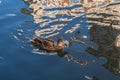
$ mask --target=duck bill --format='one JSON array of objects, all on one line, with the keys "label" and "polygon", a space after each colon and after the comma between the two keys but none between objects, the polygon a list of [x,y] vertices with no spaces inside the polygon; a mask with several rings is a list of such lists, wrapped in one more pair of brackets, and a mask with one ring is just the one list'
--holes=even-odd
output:
[{"label": "duck bill", "polygon": [[64,46],[68,48],[69,46],[69,42],[68,41],[64,41]]},{"label": "duck bill", "polygon": [[69,47],[68,44],[64,44],[64,45],[67,49]]}]

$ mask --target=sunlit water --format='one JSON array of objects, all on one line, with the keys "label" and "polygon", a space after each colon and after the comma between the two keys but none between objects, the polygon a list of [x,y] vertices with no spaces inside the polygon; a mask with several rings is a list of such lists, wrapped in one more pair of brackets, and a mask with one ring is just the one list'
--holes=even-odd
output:
[{"label": "sunlit water", "polygon": [[[57,17],[53,18],[49,18],[45,19],[46,20],[51,19],[50,22],[51,22],[51,23],[46,26],[39,22],[35,25],[34,20],[31,16],[24,14],[20,12],[20,9],[23,8],[29,9],[27,5],[21,0],[12,1],[8,0],[0,0],[0,8],[1,6],[0,13],[0,26],[1,24],[0,33],[1,38],[0,43],[0,80],[120,80],[119,76],[114,74],[107,69],[103,66],[107,61],[108,60],[104,57],[99,57],[99,58],[92,55],[85,51],[89,46],[90,45],[91,45],[96,48],[97,48],[95,43],[89,41],[90,39],[89,40],[90,35],[87,33],[89,33],[89,29],[86,22],[87,20],[85,17],[85,13],[79,12],[75,13],[70,16],[64,15],[59,14],[61,15],[56,14]],[[53,27],[57,28],[55,29],[52,34],[50,30],[46,31],[47,32],[43,34],[43,32],[39,34],[43,37],[47,37],[56,40],[61,37],[68,41],[71,46],[70,48],[64,50],[73,57],[73,60],[69,62],[67,58],[65,57],[60,57],[56,52],[54,53],[48,53],[44,51],[38,50],[40,51],[35,52],[36,48],[30,44],[29,40],[35,36],[35,31],[37,30],[41,31],[41,30],[45,31],[49,28],[53,28]],[[83,40],[89,44],[88,46],[75,42],[70,39],[71,36],[75,36],[78,38]],[[80,60],[87,61],[87,64],[83,65],[78,64],[73,61],[76,60]],[[63,19],[61,22],[64,25],[59,25],[59,29],[54,26],[58,26],[58,22],[60,22],[61,17],[68,18],[67,21]],[[70,8],[68,7],[66,9],[74,8],[70,6]],[[46,23],[50,21],[46,21],[43,23]],[[71,28],[75,27],[75,30]],[[71,29],[74,31],[72,32],[70,31]],[[51,35],[54,33],[56,35]],[[80,5],[77,7],[81,7]],[[44,19],[43,17],[42,20],[44,20]],[[56,22],[53,21],[55,20]]]}]

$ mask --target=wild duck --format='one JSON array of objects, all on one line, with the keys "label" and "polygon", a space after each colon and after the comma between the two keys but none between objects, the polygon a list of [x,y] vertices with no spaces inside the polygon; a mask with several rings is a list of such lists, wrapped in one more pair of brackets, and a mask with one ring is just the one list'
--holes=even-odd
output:
[{"label": "wild duck", "polygon": [[41,49],[49,51],[56,51],[63,50],[61,49],[65,46],[68,46],[68,44],[65,40],[61,39],[60,38],[57,42],[53,40],[47,38],[43,38],[37,37],[30,40],[30,42],[35,46],[36,46]]}]

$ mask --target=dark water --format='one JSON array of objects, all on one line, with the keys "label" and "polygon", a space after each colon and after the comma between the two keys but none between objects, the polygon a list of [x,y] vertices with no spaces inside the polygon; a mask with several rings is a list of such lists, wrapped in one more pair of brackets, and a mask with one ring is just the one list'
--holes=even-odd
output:
[{"label": "dark water", "polygon": [[[66,51],[68,52],[68,54],[72,55],[74,59],[82,60],[86,60],[87,62],[87,64],[83,66],[74,62],[75,61],[68,62],[66,58],[62,57],[57,56],[59,55],[46,56],[44,55],[34,54],[32,51],[33,47],[30,47],[30,45],[29,40],[24,37],[27,37],[32,38],[33,36],[33,30],[37,28],[38,24],[34,24],[33,22],[26,22],[26,20],[28,20],[32,21],[32,17],[21,13],[20,10],[22,8],[28,8],[28,6],[24,4],[25,3],[21,0],[1,0],[0,7],[0,27],[1,25],[0,32],[1,39],[0,42],[0,80],[120,80],[120,79],[119,75],[115,75],[114,73],[116,72],[113,72],[105,68],[103,65],[107,63],[108,59],[105,57],[101,57],[99,58],[87,52],[79,52],[70,50]],[[74,43],[73,45],[72,43],[72,49],[79,50],[83,50],[88,47],[82,45],[78,43]],[[18,32],[16,30],[20,28],[21,28],[21,25],[24,32],[24,34],[22,37],[18,35],[18,36],[20,40],[16,40],[14,37],[15,34],[16,36]],[[88,30],[84,29],[81,31],[83,31],[81,35],[86,35],[86,32],[84,32]],[[82,25],[87,27],[85,23],[82,24]],[[77,22],[78,19],[77,19],[73,21],[76,22]],[[89,34],[87,34],[88,38],[89,36]],[[31,30],[31,32],[27,31],[30,30]],[[85,18],[83,21],[86,20]],[[23,40],[24,42],[21,41]]]}]

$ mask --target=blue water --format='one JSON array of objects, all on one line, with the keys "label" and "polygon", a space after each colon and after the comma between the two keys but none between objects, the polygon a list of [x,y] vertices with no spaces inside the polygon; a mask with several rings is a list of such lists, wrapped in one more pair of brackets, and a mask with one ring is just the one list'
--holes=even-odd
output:
[{"label": "blue water", "polygon": [[[32,20],[32,17],[21,13],[20,10],[20,8],[27,7],[23,2],[22,0],[1,0],[2,2],[0,5],[0,34],[1,38],[0,43],[0,80],[87,80],[89,79],[84,76],[92,77],[94,76],[100,80],[120,80],[120,77],[113,74],[108,70],[101,65],[105,64],[107,62],[106,58],[103,58],[99,59],[92,55],[88,53],[80,53],[68,51],[71,54],[77,59],[85,59],[89,61],[88,65],[84,66],[80,66],[80,65],[73,62],[67,62],[66,58],[60,57],[56,55],[51,56],[47,56],[35,54],[32,53],[32,48],[34,48],[26,45],[31,45],[28,43],[30,42],[26,40],[26,44],[22,43],[14,38],[13,35],[15,34],[15,30],[21,26],[26,26],[25,28],[25,30],[27,26],[30,30],[30,26],[38,26],[37,24],[29,23],[25,23],[25,20]],[[95,60],[94,64],[90,61]],[[25,47],[24,48],[20,47],[22,46],[25,45]],[[26,31],[26,35],[25,35],[26,37],[27,33]],[[27,35],[29,36],[32,34]]]}]

